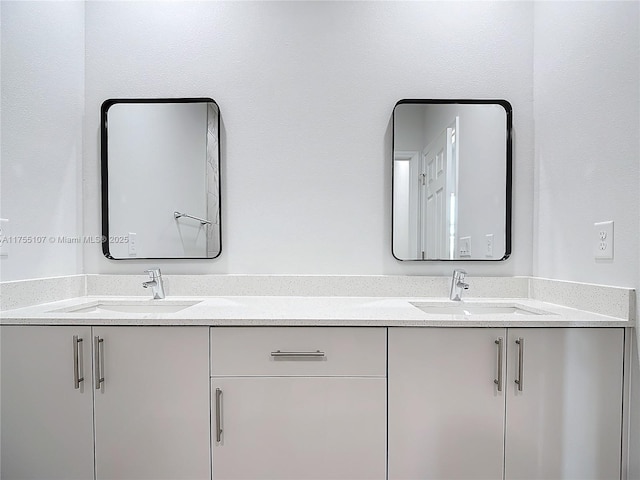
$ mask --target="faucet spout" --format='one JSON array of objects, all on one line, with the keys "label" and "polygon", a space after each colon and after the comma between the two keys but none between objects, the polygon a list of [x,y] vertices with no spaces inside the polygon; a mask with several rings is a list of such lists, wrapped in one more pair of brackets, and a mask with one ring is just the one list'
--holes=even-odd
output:
[{"label": "faucet spout", "polygon": [[144,271],[149,274],[150,280],[146,281],[142,283],[143,288],[151,288],[152,292],[153,299],[164,299],[165,297],[164,287],[161,273],[159,268],[155,269],[151,269]]},{"label": "faucet spout", "polygon": [[467,273],[466,271],[459,269],[454,270],[451,283],[450,294],[449,298],[453,301],[461,301],[462,290],[469,290],[469,284],[464,281]]}]

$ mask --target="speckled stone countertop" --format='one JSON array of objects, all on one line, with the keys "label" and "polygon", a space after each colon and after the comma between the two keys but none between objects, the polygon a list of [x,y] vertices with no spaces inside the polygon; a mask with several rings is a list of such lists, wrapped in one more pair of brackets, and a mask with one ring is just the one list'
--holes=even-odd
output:
[{"label": "speckled stone countertop", "polygon": [[[0,312],[0,325],[51,325],[184,326],[188,325],[211,326],[373,326],[382,327],[405,326],[434,327],[634,327],[635,322],[626,318],[612,317],[526,298],[465,298],[463,302],[451,302],[447,298],[429,297],[349,297],[249,296],[199,297],[175,296],[160,300],[129,296],[85,296]],[[439,307],[447,305],[458,307],[519,307],[525,311],[520,313],[485,313],[475,314],[425,313],[413,303]],[[139,305],[141,309],[182,307],[178,312],[153,313],[119,312],[95,307],[101,303],[106,307]],[[82,308],[87,310],[73,312]]]}]

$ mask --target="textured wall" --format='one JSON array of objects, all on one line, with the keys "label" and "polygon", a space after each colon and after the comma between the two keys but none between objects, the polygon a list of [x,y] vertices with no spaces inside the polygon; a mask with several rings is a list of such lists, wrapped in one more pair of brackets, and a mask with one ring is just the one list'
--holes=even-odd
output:
[{"label": "textured wall", "polygon": [[[639,251],[639,218],[640,198],[638,186],[640,149],[640,71],[639,2],[538,2],[535,9],[534,95],[536,162],[534,197],[536,201],[534,274],[545,277],[632,287],[637,287]],[[593,222],[615,221],[615,248],[613,261],[595,261],[593,253]]]},{"label": "textured wall", "polygon": [[137,273],[153,263],[169,273],[451,274],[452,264],[402,264],[391,256],[391,112],[400,98],[506,98],[514,105],[516,137],[514,255],[507,263],[467,265],[470,274],[503,275],[530,274],[532,245],[532,174],[533,170],[532,77],[532,4],[512,2],[157,2],[87,2],[86,7],[86,106],[84,171],[85,233],[100,233],[98,111],[103,100],[115,97],[211,96],[220,104],[222,122],[223,252],[217,260],[195,261],[116,262],[105,260],[97,247],[85,246],[86,273]]},{"label": "textured wall", "polygon": [[[640,240],[639,229],[640,207],[639,171],[640,159],[640,44],[639,31],[640,7],[639,2],[538,2],[535,8],[534,62],[535,174],[534,196],[536,203],[533,271],[535,275],[552,278],[640,288]],[[629,479],[640,479],[640,399],[638,354],[636,348],[632,356],[632,381]],[[596,261],[593,255],[593,222],[615,220],[614,260]]]},{"label": "textured wall", "polygon": [[82,135],[84,108],[84,6],[82,2],[39,2],[1,1],[1,59],[2,63],[1,80],[2,125],[1,154],[2,164],[0,217],[10,219],[8,234],[12,236],[38,237],[36,241],[45,243],[24,243],[7,245],[9,257],[0,259],[0,280],[32,278],[78,273],[82,272],[82,248],[80,244],[58,241],[58,235],[75,239],[82,234],[82,201],[81,197]]}]

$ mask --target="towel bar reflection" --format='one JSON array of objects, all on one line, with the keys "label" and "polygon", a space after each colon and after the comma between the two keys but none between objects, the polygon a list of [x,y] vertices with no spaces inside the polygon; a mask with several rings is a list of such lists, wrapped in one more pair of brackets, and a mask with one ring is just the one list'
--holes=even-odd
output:
[{"label": "towel bar reflection", "polygon": [[198,221],[203,225],[210,225],[213,223],[212,222],[202,218],[194,216],[184,213],[176,211],[174,211],[174,218],[177,219],[183,217],[185,217],[193,219]]}]

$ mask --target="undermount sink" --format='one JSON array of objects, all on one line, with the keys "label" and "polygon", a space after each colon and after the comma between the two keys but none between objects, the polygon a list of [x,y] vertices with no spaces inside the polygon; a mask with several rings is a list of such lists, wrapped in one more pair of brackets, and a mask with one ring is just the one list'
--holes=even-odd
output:
[{"label": "undermount sink", "polygon": [[426,313],[431,314],[467,315],[494,315],[498,314],[502,315],[506,314],[513,315],[548,315],[551,313],[544,311],[516,304],[492,304],[462,303],[458,304],[432,303],[417,303],[411,302],[411,304]]},{"label": "undermount sink", "polygon": [[166,302],[146,301],[134,301],[99,301],[72,307],[56,310],[53,312],[64,313],[103,313],[110,312],[133,313],[175,313],[197,304],[199,301]]}]

